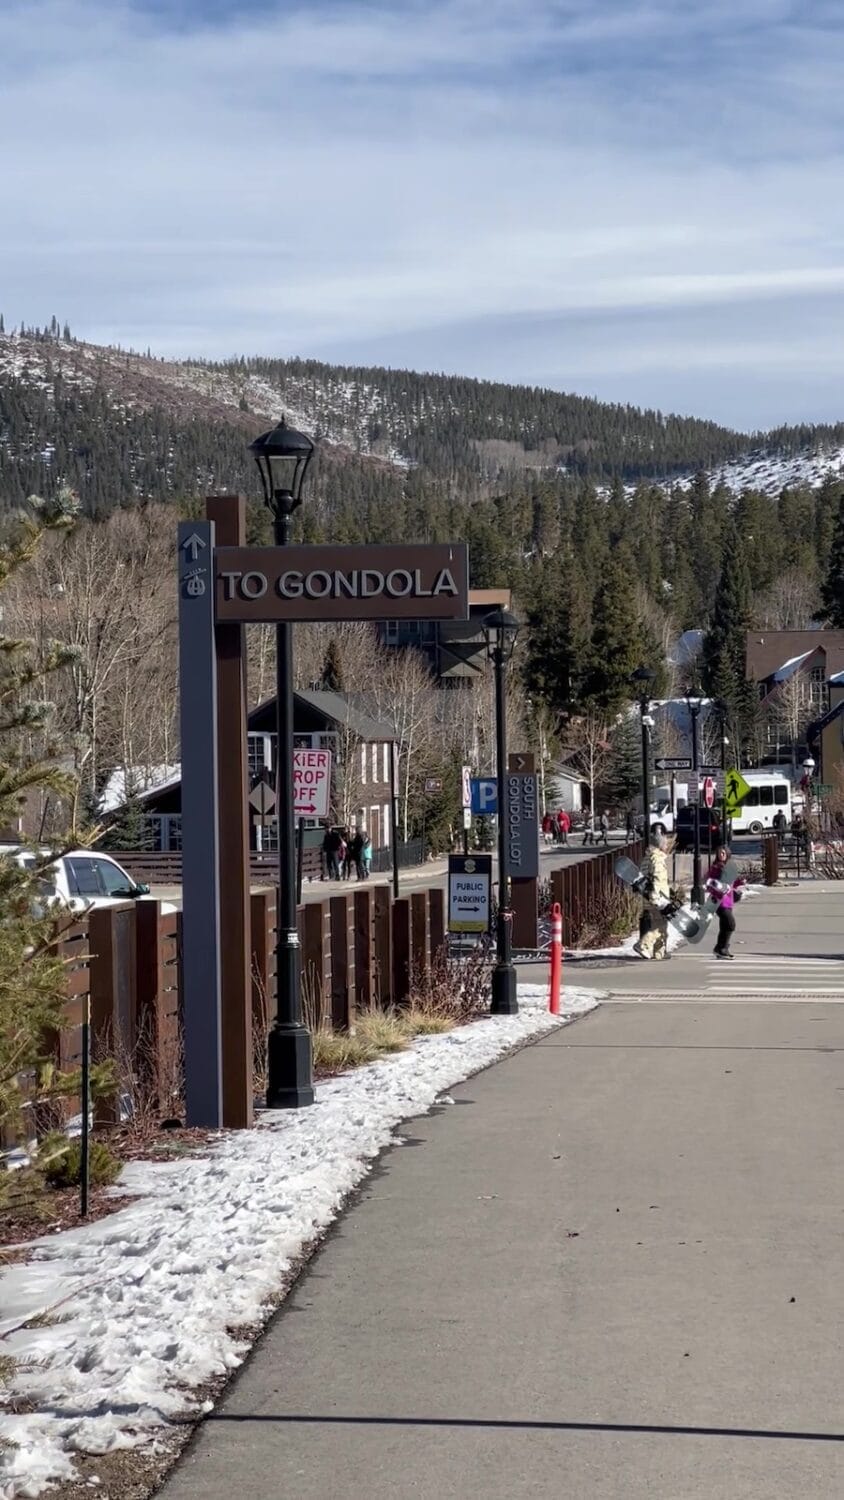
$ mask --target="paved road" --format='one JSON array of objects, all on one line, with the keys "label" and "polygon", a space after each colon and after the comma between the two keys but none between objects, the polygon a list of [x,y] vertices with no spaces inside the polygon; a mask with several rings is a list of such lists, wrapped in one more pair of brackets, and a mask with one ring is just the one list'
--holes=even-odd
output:
[{"label": "paved road", "polygon": [[[837,1002],[678,998],[663,989],[654,1004],[633,991],[453,1091],[454,1105],[406,1127],[407,1144],[390,1152],[309,1268],[253,1357],[162,1493],[167,1500],[256,1500],[271,1492],[304,1500],[441,1500],[451,1498],[568,1500],[841,1500],[844,1490],[842,1224],[840,1147],[844,1104],[844,1006]],[[812,901],[801,891],[768,904],[779,925],[752,938],[772,959],[814,956],[844,912],[844,889]]]},{"label": "paved road", "polygon": [[701,944],[681,947],[667,963],[646,962],[635,957],[610,963],[587,960],[567,964],[569,982],[612,992],[616,996],[665,998],[694,995],[736,999],[809,999],[821,995],[833,1000],[844,1000],[844,888],[840,883],[809,880],[777,888],[743,900],[736,908],[737,931],[731,946],[736,958],[731,964],[715,960],[712,953],[717,929],[713,926]]},{"label": "paved road", "polygon": [[[551,869],[580,862],[604,851],[602,846],[583,848],[579,835],[577,841],[566,846],[541,850],[540,869],[542,878],[550,874]],[[422,887],[439,884],[445,887],[447,880],[447,861],[443,859],[399,871],[401,895]],[[350,892],[357,886],[357,881],[304,881],[302,899],[305,904]],[[159,900],[166,900],[180,908],[182,897],[181,885],[155,885],[151,893]],[[368,885],[389,885],[392,880],[392,872],[381,872],[371,876]],[[618,847],[625,841],[618,836],[611,835],[611,846]],[[493,870],[497,868],[497,857],[493,851]],[[255,885],[254,890],[263,888]]]}]

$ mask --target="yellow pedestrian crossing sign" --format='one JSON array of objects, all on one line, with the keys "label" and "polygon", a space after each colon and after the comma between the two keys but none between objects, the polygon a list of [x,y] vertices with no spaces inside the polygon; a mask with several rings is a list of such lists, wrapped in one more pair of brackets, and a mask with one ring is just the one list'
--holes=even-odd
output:
[{"label": "yellow pedestrian crossing sign", "polygon": [[741,805],[751,789],[749,784],[738,769],[734,768],[726,771],[724,800],[725,810],[728,817],[734,817],[739,813]]}]

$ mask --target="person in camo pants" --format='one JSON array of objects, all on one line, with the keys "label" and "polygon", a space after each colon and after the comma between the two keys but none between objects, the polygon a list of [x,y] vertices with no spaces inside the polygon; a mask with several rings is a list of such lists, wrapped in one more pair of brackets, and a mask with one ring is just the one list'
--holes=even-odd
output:
[{"label": "person in camo pants", "polygon": [[634,945],[634,951],[646,959],[664,960],[668,957],[667,938],[667,924],[660,906],[670,899],[670,890],[667,860],[667,844],[664,835],[655,834],[640,868],[640,872],[645,882],[644,892],[646,904],[641,917],[639,941]]}]

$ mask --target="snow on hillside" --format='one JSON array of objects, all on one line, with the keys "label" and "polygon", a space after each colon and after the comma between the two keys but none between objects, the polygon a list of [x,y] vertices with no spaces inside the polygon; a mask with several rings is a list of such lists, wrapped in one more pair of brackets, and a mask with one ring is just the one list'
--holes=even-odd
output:
[{"label": "snow on hillside", "polygon": [[[249,425],[256,418],[271,424],[284,415],[291,425],[319,435],[321,440],[407,468],[410,433],[451,416],[432,396],[419,392],[412,412],[391,401],[390,394],[362,380],[353,380],[327,367],[314,374],[293,374],[283,369],[275,381],[238,362],[213,366],[194,361],[168,361],[111,347],[13,333],[0,335],[0,376],[11,376],[48,392],[57,373],[68,384],[83,388],[104,387],[116,410],[145,410],[161,405],[189,416],[203,415]],[[713,482],[723,482],[736,494],[746,487],[776,495],[786,485],[819,485],[829,476],[844,473],[844,445],[806,450],[791,456],[756,449],[709,472]],[[661,482],[689,485],[693,477],[690,472]],[[509,463],[520,455],[519,442],[508,441]],[[538,455],[521,454],[524,466],[535,467]]]},{"label": "snow on hillside", "polygon": [[769,495],[777,495],[785,487],[807,484],[818,488],[829,476],[838,477],[844,468],[844,445],[824,450],[807,451],[791,456],[754,452],[743,459],[732,461],[710,472],[713,483],[725,483],[735,494],[750,487]]}]

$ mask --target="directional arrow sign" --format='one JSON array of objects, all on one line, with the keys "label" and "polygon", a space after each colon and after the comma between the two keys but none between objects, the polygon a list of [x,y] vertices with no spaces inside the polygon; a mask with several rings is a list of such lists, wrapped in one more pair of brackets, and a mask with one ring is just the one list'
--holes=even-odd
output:
[{"label": "directional arrow sign", "polygon": [[739,811],[743,801],[751,790],[750,784],[744,778],[738,769],[732,768],[726,772],[724,805],[727,815],[731,817],[736,815]]},{"label": "directional arrow sign", "polygon": [[535,756],[533,752],[512,752],[508,758],[508,770],[512,773],[520,774],[524,773],[531,774],[535,773]]},{"label": "directional arrow sign", "polygon": [[655,769],[667,771],[688,770],[692,770],[692,759],[689,757],[664,757],[654,760]]},{"label": "directional arrow sign", "polygon": [[205,549],[206,544],[203,538],[196,533],[193,533],[183,541],[181,545],[183,550],[189,555],[192,561],[196,561],[200,550]]}]

